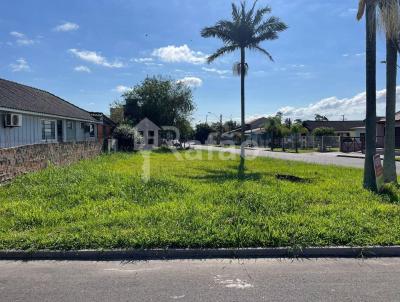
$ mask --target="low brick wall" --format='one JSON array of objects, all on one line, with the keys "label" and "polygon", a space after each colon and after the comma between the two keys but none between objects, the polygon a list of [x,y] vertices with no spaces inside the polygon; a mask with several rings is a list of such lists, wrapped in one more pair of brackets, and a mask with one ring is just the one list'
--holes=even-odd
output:
[{"label": "low brick wall", "polygon": [[71,164],[83,159],[89,159],[98,156],[102,151],[102,145],[97,142],[83,142],[81,143],[63,143],[45,144],[31,145],[5,149],[0,149],[0,183],[11,180],[19,175],[43,169],[47,167],[50,163],[56,165],[66,165]]}]

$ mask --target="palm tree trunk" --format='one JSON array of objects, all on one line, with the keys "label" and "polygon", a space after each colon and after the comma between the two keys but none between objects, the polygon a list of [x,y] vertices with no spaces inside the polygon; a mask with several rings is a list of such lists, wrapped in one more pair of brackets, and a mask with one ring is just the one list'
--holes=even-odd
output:
[{"label": "palm tree trunk", "polygon": [[245,48],[241,48],[241,159],[244,160],[245,156],[244,144],[245,140],[245,126],[246,128],[245,121]]},{"label": "palm tree trunk", "polygon": [[397,66],[397,51],[395,43],[391,38],[387,38],[387,56],[386,60],[387,76],[387,85],[386,108],[386,123],[384,147],[384,178],[385,182],[397,182],[396,166],[395,157],[395,127],[396,97]]},{"label": "palm tree trunk", "polygon": [[376,152],[376,5],[374,1],[368,1],[366,8],[366,136],[365,141],[366,145],[364,175],[364,187],[375,192],[377,189],[375,175],[373,158]]}]

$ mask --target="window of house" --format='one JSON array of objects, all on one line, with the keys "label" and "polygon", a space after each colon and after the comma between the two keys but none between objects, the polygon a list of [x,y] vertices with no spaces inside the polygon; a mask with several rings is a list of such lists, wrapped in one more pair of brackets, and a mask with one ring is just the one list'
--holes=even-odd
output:
[{"label": "window of house", "polygon": [[47,120],[42,120],[42,140],[46,140],[44,141],[51,140],[55,140],[56,138],[56,123],[55,121]]},{"label": "window of house", "polygon": [[154,139],[153,138],[149,138],[148,141],[148,145],[153,145],[154,143]]},{"label": "window of house", "polygon": [[142,136],[143,138],[144,132],[143,131],[139,131],[140,136]]},{"label": "window of house", "polygon": [[149,132],[148,130],[148,134],[150,137],[154,137],[154,132],[155,131],[151,130]]},{"label": "window of house", "polygon": [[95,135],[95,126],[94,124],[90,124],[89,127],[89,129],[90,137],[94,137]]},{"label": "window of house", "polygon": [[79,124],[81,125],[81,129],[85,129],[85,124],[86,123],[82,122]]},{"label": "window of house", "polygon": [[73,125],[72,121],[67,121],[66,125],[67,127],[67,129],[73,129]]}]

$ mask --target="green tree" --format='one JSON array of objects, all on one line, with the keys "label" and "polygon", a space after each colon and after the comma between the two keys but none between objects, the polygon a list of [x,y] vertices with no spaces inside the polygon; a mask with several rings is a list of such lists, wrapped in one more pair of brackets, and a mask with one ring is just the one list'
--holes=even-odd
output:
[{"label": "green tree", "polygon": [[279,130],[279,135],[281,139],[282,151],[284,152],[286,151],[285,142],[285,138],[290,135],[291,131],[289,126],[285,124],[281,124],[280,131]]},{"label": "green tree", "polygon": [[293,135],[295,144],[295,150],[297,154],[298,152],[299,139],[300,135],[308,134],[308,130],[302,125],[301,121],[295,121],[292,125],[290,131],[291,129],[291,134]]},{"label": "green tree", "polygon": [[115,128],[113,132],[113,136],[118,142],[118,146],[119,150],[124,151],[133,151],[135,148],[136,144],[141,143],[143,138],[140,135],[135,128],[127,124],[122,124]]},{"label": "green tree", "polygon": [[385,182],[397,182],[396,164],[395,155],[395,127],[396,99],[397,65],[397,50],[400,28],[400,12],[398,0],[381,0],[379,4],[380,10],[380,19],[383,26],[380,27],[385,31],[386,39],[386,93],[386,123],[384,143],[384,159],[383,163],[384,171],[384,176]]},{"label": "green tree", "polygon": [[274,116],[276,117],[268,117],[264,126],[264,128],[267,134],[269,134],[271,141],[270,145],[271,151],[274,151],[275,145],[275,141],[276,139],[281,137],[282,131],[281,133],[282,127],[282,122],[280,117],[278,116]]},{"label": "green tree", "polygon": [[287,29],[286,24],[280,21],[279,18],[272,16],[264,20],[265,15],[271,12],[270,7],[266,6],[256,10],[257,1],[254,1],[252,6],[248,11],[244,2],[241,3],[240,7],[232,3],[232,20],[220,20],[213,26],[204,28],[201,32],[202,37],[207,38],[211,37],[218,38],[223,41],[224,45],[208,58],[208,64],[221,56],[239,50],[240,52],[240,62],[234,65],[234,71],[240,74],[241,82],[241,141],[242,145],[241,150],[241,164],[244,165],[244,148],[243,143],[245,140],[245,78],[248,68],[246,61],[246,49],[251,50],[258,51],[264,54],[272,61],[272,57],[269,52],[260,46],[261,41],[274,40],[278,38],[278,33]]},{"label": "green tree", "polygon": [[333,136],[335,135],[335,131],[334,128],[326,127],[320,127],[315,129],[314,129],[312,133],[313,135],[318,137],[327,136]]},{"label": "green tree", "polygon": [[327,117],[319,114],[315,114],[315,121],[329,121]]},{"label": "green tree", "polygon": [[183,144],[181,143],[185,144],[188,140],[193,138],[194,136],[194,130],[190,122],[186,119],[181,119],[183,120],[178,120],[177,123],[176,127],[179,129],[180,133],[180,143]]},{"label": "green tree", "polygon": [[146,117],[159,126],[174,126],[178,127],[184,121],[188,121],[190,116],[195,109],[195,106],[191,89],[183,83],[177,82],[169,78],[157,77],[148,77],[141,83],[137,85],[123,95],[124,100],[123,104],[125,118],[135,125]]},{"label": "green tree", "polygon": [[197,124],[195,127],[195,131],[194,136],[196,141],[198,141],[202,144],[206,144],[205,143],[211,133],[215,132],[215,129],[214,129],[209,125],[206,123],[200,123],[202,124]]},{"label": "green tree", "polygon": [[223,127],[225,132],[228,132],[239,128],[241,126],[235,121],[230,120],[225,122]]},{"label": "green tree", "polygon": [[376,8],[377,0],[359,0],[359,7],[357,19],[360,20],[366,12],[366,124],[365,147],[364,181],[364,188],[374,191],[377,191],[374,167],[374,156],[376,153]]}]

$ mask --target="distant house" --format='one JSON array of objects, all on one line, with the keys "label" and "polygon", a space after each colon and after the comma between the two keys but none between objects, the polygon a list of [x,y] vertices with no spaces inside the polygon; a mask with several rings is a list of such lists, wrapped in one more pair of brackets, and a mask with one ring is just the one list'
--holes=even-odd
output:
[{"label": "distant house", "polygon": [[111,119],[104,114],[100,112],[90,112],[91,116],[97,120],[99,122],[100,122],[97,126],[97,136],[99,141],[101,142],[111,138],[113,130],[115,129],[116,125],[116,123]]},{"label": "distant house", "polygon": [[96,141],[98,129],[96,125],[100,123],[88,112],[48,92],[35,88],[9,81],[4,79],[0,79],[0,148],[5,148],[28,145],[37,144],[61,142],[73,142]]},{"label": "distant house", "polygon": [[135,127],[135,128],[143,138],[143,142],[141,146],[140,147],[144,149],[152,149],[160,146],[160,134],[161,128],[159,127],[150,120],[148,118],[144,118],[143,120],[138,123]]},{"label": "distant house", "polygon": [[356,136],[357,132],[357,129],[364,127],[365,125],[364,121],[360,121],[354,120],[356,121],[305,121],[304,120],[303,125],[308,131],[311,135],[315,129],[324,127],[326,128],[330,128],[334,129],[335,135],[343,137],[352,137]]}]

